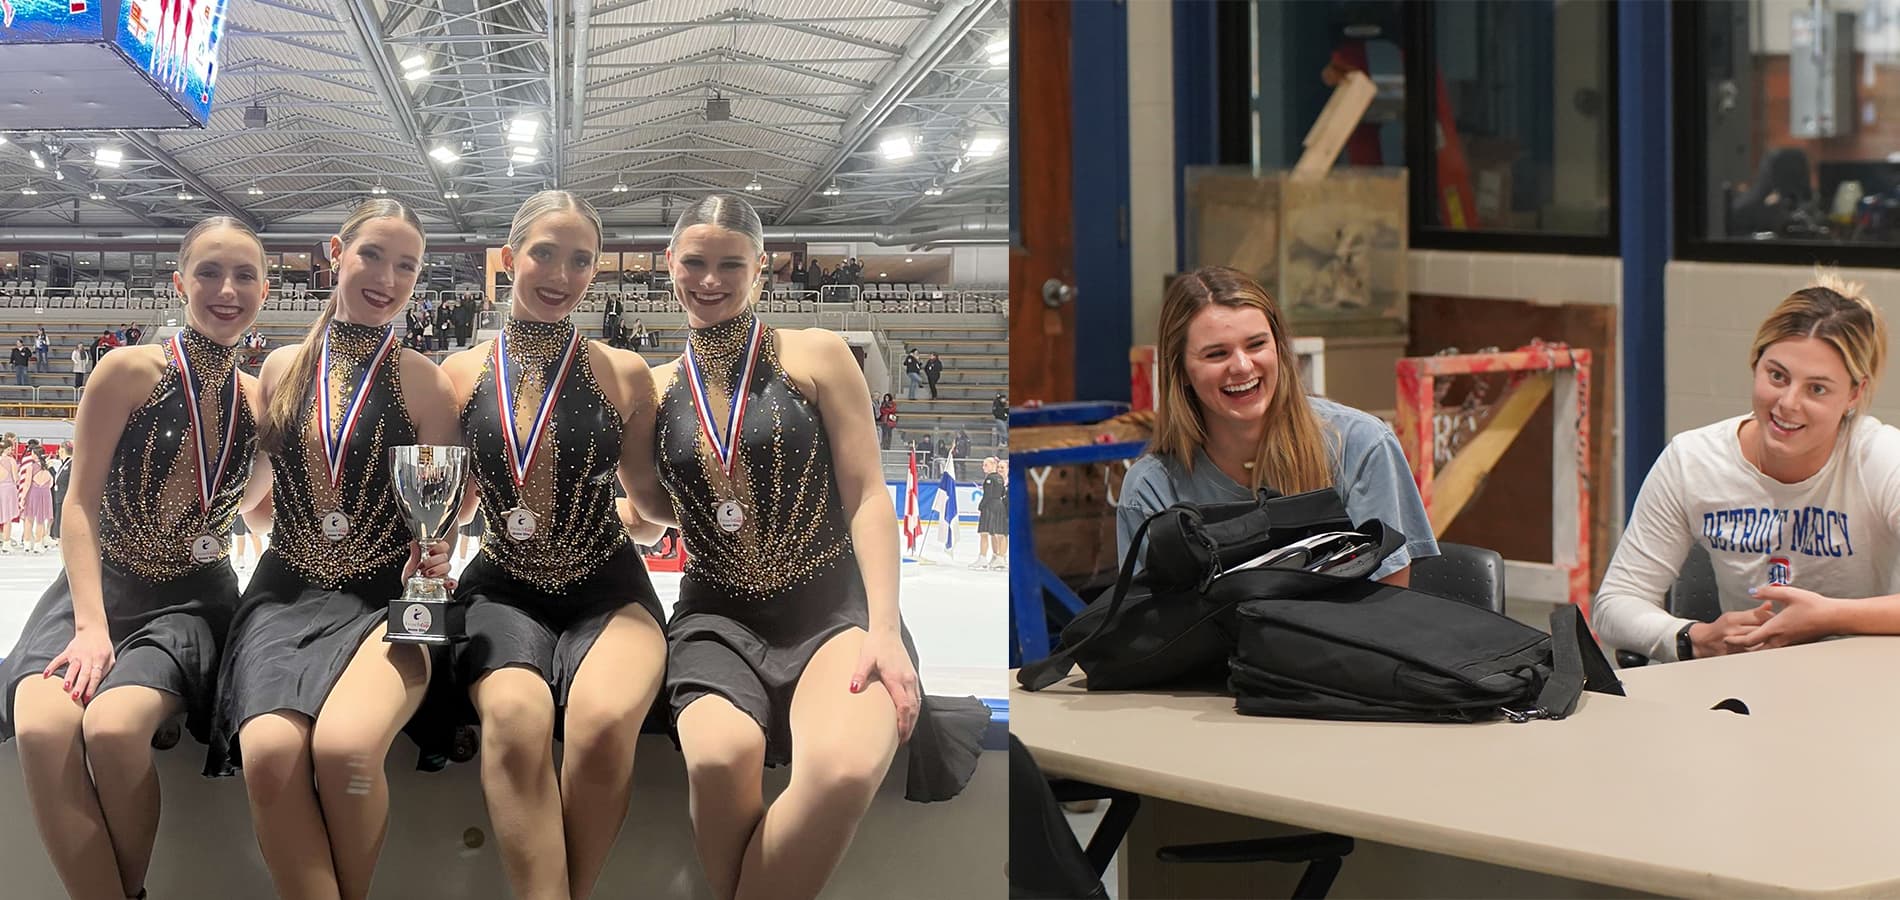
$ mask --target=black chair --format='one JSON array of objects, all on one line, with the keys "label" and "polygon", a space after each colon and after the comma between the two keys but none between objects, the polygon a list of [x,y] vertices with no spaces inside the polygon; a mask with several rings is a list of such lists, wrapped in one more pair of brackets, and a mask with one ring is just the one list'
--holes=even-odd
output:
[{"label": "black chair", "polygon": [[[1670,614],[1703,622],[1713,622],[1722,612],[1715,575],[1708,552],[1701,544],[1693,544],[1682,565],[1677,580],[1665,593],[1664,607]],[[1646,665],[1650,659],[1640,654],[1626,650],[1617,650],[1616,663],[1621,668],[1632,668]]]},{"label": "black chair", "polygon": [[1469,545],[1440,541],[1440,556],[1417,559],[1411,565],[1410,587],[1414,590],[1460,601],[1501,614],[1505,613],[1505,583],[1501,555],[1496,551]]}]

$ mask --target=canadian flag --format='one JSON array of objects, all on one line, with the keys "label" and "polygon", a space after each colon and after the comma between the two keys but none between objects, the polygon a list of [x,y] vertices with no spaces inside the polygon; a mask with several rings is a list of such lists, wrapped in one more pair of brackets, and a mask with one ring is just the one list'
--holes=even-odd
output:
[{"label": "canadian flag", "polygon": [[916,453],[914,448],[910,451],[903,522],[903,532],[905,536],[907,548],[914,551],[922,530],[918,507]]}]

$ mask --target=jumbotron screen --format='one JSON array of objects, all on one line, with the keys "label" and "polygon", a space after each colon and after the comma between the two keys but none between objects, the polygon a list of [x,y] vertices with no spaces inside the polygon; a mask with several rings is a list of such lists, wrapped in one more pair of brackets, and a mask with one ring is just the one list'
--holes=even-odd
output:
[{"label": "jumbotron screen", "polygon": [[225,26],[226,0],[121,0],[120,19],[115,41],[119,49],[202,122],[208,120],[218,68],[218,45]]},{"label": "jumbotron screen", "polygon": [[[219,44],[224,31],[227,0],[0,0],[0,45],[17,45],[20,49],[0,62],[0,107],[11,110],[9,127],[44,129],[201,127],[209,117],[217,75]],[[152,106],[151,88],[163,92],[177,109],[169,112]]]},{"label": "jumbotron screen", "polygon": [[39,43],[58,43],[99,39],[102,30],[101,7],[98,0],[0,0],[0,42]]}]

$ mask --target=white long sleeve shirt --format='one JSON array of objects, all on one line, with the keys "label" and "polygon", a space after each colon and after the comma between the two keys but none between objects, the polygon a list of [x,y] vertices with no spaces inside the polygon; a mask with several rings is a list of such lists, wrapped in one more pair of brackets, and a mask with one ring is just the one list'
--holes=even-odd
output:
[{"label": "white long sleeve shirt", "polygon": [[1833,598],[1863,598],[1900,592],[1900,430],[1865,415],[1854,419],[1819,472],[1797,484],[1783,484],[1761,472],[1743,457],[1737,430],[1748,418],[1745,414],[1676,435],[1648,474],[1592,607],[1592,623],[1602,643],[1660,660],[1677,660],[1675,634],[1690,621],[1663,610],[1663,594],[1674,582],[1693,542],[1709,550],[1724,613],[1759,606],[1747,590],[1769,583],[1770,561],[1785,560],[1791,585]]}]

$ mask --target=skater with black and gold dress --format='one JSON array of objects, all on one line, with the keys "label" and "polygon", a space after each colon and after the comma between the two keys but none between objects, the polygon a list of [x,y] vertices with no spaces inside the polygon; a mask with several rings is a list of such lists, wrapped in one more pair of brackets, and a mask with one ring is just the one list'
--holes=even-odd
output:
[{"label": "skater with black and gold dress", "polygon": [[[769,329],[751,312],[765,260],[760,220],[745,200],[719,194],[688,207],[676,225],[667,258],[675,290],[692,329],[683,358],[653,372],[661,392],[651,453],[656,471],[637,464],[632,496],[641,518],[680,527],[691,555],[667,631],[669,650],[666,696],[688,768],[697,849],[716,897],[802,898],[817,895],[840,859],[900,745],[908,745],[909,798],[938,801],[958,794],[974,770],[987,712],[976,699],[924,698],[917,679],[915,652],[898,613],[897,522],[881,471],[868,387],[850,348],[830,331]],[[762,803],[759,767],[791,764],[791,782],[768,810]]]},{"label": "skater with black and gold dress", "polygon": [[[589,204],[564,191],[543,191],[518,210],[500,261],[510,274],[514,297],[502,335],[445,361],[472,454],[470,464],[481,511],[490,526],[481,550],[462,573],[457,598],[467,604],[468,643],[457,646],[455,670],[482,724],[481,776],[505,871],[516,896],[589,897],[628,814],[637,736],[659,689],[665,662],[663,613],[638,550],[615,508],[615,482],[625,461],[626,434],[636,420],[651,421],[651,377],[640,355],[584,339],[568,319],[594,277],[600,245],[599,219]],[[553,740],[564,742],[559,776],[554,768]],[[644,537],[657,541],[658,528],[640,525]]]},{"label": "skater with black and gold dress", "polygon": [[191,228],[182,242],[174,285],[184,297],[186,327],[164,342],[125,349],[103,360],[80,404],[75,427],[77,446],[63,517],[61,549],[65,568],[40,600],[0,668],[0,741],[17,737],[25,784],[36,823],[67,892],[78,897],[141,897],[159,822],[159,792],[153,756],[154,733],[181,712],[192,737],[206,740],[220,653],[239,596],[225,535],[241,509],[254,504],[263,491],[247,492],[256,437],[255,381],[235,369],[235,347],[262,307],[267,288],[264,251],[256,236],[239,221],[219,216]]},{"label": "skater with black and gold dress", "polygon": [[[399,348],[389,325],[409,300],[420,268],[424,237],[413,213],[395,201],[372,200],[359,207],[329,244],[337,281],[329,303],[303,343],[272,352],[259,377],[265,413],[260,439],[273,467],[274,536],[245,592],[225,657],[206,773],[219,776],[242,768],[260,849],[280,895],[366,897],[387,826],[388,792],[382,764],[393,740],[422,704],[433,666],[430,654],[417,645],[384,643],[387,604],[400,595],[406,567],[438,578],[448,573],[448,543],[439,541],[421,556],[400,515],[390,486],[389,449],[405,444],[461,444],[447,378],[416,351]],[[447,730],[438,735],[416,734],[429,769],[445,763]]]}]

